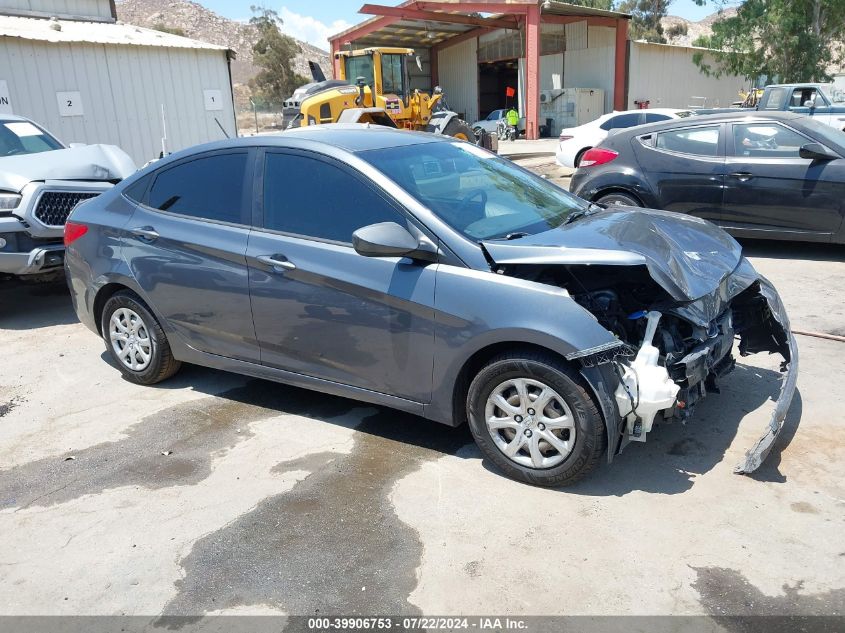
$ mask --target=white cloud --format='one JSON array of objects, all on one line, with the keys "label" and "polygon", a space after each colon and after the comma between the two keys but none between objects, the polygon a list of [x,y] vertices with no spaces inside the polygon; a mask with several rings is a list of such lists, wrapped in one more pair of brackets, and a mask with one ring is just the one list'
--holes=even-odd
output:
[{"label": "white cloud", "polygon": [[312,17],[299,14],[283,6],[278,13],[283,22],[281,29],[282,32],[295,38],[306,42],[325,50],[329,49],[328,37],[338,33],[352,26],[349,22],[341,19],[333,21],[328,25]]}]

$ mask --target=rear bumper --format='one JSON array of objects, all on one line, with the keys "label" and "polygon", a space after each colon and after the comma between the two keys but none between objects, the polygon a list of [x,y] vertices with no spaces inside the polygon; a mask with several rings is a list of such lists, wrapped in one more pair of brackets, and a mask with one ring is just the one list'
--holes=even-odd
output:
[{"label": "rear bumper", "polygon": [[0,252],[0,273],[19,275],[28,275],[56,270],[62,268],[64,257],[64,248],[62,244],[34,248],[28,252]]}]

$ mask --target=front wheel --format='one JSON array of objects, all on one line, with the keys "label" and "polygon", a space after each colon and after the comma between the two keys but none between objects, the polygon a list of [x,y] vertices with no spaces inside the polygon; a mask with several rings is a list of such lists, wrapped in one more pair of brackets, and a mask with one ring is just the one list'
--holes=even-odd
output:
[{"label": "front wheel", "polygon": [[102,333],[108,352],[123,374],[128,380],[137,384],[149,385],[165,380],[177,372],[181,363],[173,357],[166,335],[158,322],[144,303],[136,294],[130,291],[121,291],[109,298],[104,307],[101,324]]},{"label": "front wheel", "polygon": [[495,358],[482,368],[470,385],[467,400],[467,413],[472,434],[483,454],[508,476],[532,484],[544,486],[559,486],[571,484],[583,477],[597,466],[606,445],[605,427],[595,402],[577,373],[554,356],[527,352],[505,354]]},{"label": "front wheel", "polygon": [[447,124],[443,130],[442,135],[449,136],[462,140],[468,141],[474,143],[477,137],[468,124],[464,121],[454,116]]}]

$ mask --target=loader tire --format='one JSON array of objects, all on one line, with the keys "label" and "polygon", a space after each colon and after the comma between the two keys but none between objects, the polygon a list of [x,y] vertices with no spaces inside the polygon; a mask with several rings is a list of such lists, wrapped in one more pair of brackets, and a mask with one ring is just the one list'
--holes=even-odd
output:
[{"label": "loader tire", "polygon": [[443,130],[442,134],[446,136],[450,136],[455,138],[473,143],[476,141],[476,135],[465,121],[464,121],[456,117],[449,121]]}]

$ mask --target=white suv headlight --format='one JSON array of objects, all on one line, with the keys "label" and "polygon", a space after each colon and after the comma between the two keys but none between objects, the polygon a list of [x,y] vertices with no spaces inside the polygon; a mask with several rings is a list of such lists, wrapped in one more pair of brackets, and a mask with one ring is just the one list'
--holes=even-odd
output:
[{"label": "white suv headlight", "polygon": [[4,211],[13,210],[17,208],[21,200],[21,196],[17,194],[9,193],[4,193],[0,192],[0,211]]}]

